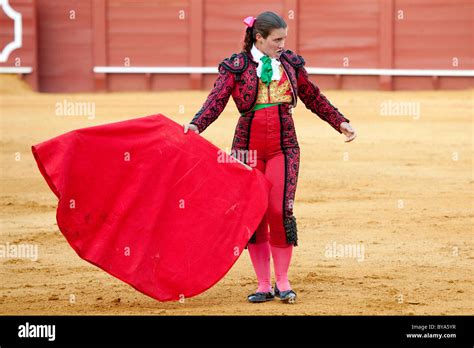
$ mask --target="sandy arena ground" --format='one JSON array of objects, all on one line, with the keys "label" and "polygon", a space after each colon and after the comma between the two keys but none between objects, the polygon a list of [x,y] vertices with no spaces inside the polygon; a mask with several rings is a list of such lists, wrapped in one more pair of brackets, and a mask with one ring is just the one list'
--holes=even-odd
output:
[{"label": "sandy arena ground", "polygon": [[[206,92],[84,94],[35,94],[14,78],[3,78],[0,85],[1,129],[1,221],[0,244],[32,244],[38,246],[39,260],[0,257],[0,314],[67,315],[77,314],[108,315],[132,314],[139,315],[421,315],[469,315],[474,312],[473,251],[473,91],[411,92],[325,91],[326,95],[351,121],[359,135],[354,142],[345,144],[342,136],[299,103],[294,115],[302,155],[295,209],[299,230],[300,245],[295,250],[289,278],[299,297],[296,305],[285,305],[276,301],[263,304],[248,304],[245,297],[256,289],[256,281],[247,250],[225,277],[209,291],[183,302],[159,303],[78,257],[57,228],[55,218],[56,198],[41,175],[30,151],[30,146],[73,129],[161,113],[181,123],[189,121],[205,100]],[[232,99],[223,114],[203,135],[219,147],[229,150],[238,114]],[[90,120],[87,115],[56,116],[56,102],[94,102],[95,118]],[[363,246],[363,254],[333,256],[328,251],[350,245]],[[397,110],[404,102],[419,108],[419,113],[408,115],[407,110]]]}]

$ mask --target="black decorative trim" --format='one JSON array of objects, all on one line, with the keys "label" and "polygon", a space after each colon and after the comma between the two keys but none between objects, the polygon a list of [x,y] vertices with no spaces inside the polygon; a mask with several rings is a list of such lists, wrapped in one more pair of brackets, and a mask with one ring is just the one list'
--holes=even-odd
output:
[{"label": "black decorative trim", "polygon": [[242,51],[242,53],[246,55],[251,63],[253,63],[255,66],[256,68],[258,65],[258,63],[253,60],[253,57],[250,52],[248,52]]},{"label": "black decorative trim", "polygon": [[329,105],[343,118],[347,121],[345,122],[350,122],[350,120],[343,115],[339,110],[339,109],[332,104],[326,97],[322,96]]},{"label": "black decorative trim", "polygon": [[[249,147],[251,132],[251,127],[254,117],[255,112],[252,112],[250,118],[248,129],[248,138],[246,146],[247,153],[248,155]],[[253,244],[257,242],[256,239],[256,233],[255,231],[249,241],[249,243],[253,243]],[[261,218],[264,219],[264,217]],[[248,164],[247,162],[246,164]],[[248,156],[247,157],[248,159]]]},{"label": "black decorative trim", "polygon": [[282,104],[278,105],[278,111],[280,123],[280,144],[281,150],[284,156],[284,160],[285,164],[284,166],[285,170],[284,177],[285,182],[284,189],[282,204],[282,212],[283,218],[285,218],[286,204],[285,204],[287,190],[286,183],[287,179],[288,181],[287,162],[287,157],[284,146],[283,142],[284,136],[283,123],[282,116],[281,105]]},{"label": "black decorative trim", "polygon": [[293,216],[284,219],[284,224],[286,236],[286,240],[288,244],[292,244],[297,247],[297,239],[298,241],[297,234],[297,229],[296,218]]},{"label": "black decorative trim", "polygon": [[[220,64],[222,67],[231,72],[235,74],[240,74],[246,70],[248,66],[248,56],[245,54],[240,53],[238,54],[234,54],[229,58],[224,59]],[[236,57],[238,60],[238,67],[234,64]],[[242,57],[244,61],[243,67],[241,63],[240,65],[240,63]]]},{"label": "black decorative trim", "polygon": [[305,61],[302,56],[296,54],[289,50],[287,50],[281,56],[296,69],[298,69],[305,65]]},{"label": "black decorative trim", "polygon": [[256,242],[256,233],[255,231],[249,241],[249,243],[255,244]]},{"label": "black decorative trim", "polygon": [[[249,122],[248,126],[246,143],[244,149],[245,149],[247,154],[248,154],[249,149],[249,145],[251,137],[251,127],[253,122],[255,111],[253,111],[252,113],[251,111],[249,118]],[[254,232],[249,240],[248,244],[249,243],[255,244],[257,242],[256,239],[256,232]],[[248,156],[246,156],[246,159],[248,159]],[[233,147],[234,149],[234,145],[233,143]],[[247,249],[247,245],[245,248]],[[264,218],[263,216],[262,219]]]},{"label": "black decorative trim", "polygon": [[[248,154],[250,141],[251,137],[251,132],[252,124],[254,119],[255,113],[255,111],[253,111],[252,113],[251,111],[250,118],[248,128],[248,135],[247,142],[245,148],[245,149],[247,152],[247,154]],[[249,156],[247,155],[247,156],[247,160]],[[248,164],[250,163],[245,163]]]},{"label": "black decorative trim", "polygon": [[[244,111],[244,112],[248,112],[252,110],[253,110],[254,106],[255,107],[258,96],[258,91],[259,85],[258,81],[256,85],[256,90],[254,94],[254,99],[249,110]],[[255,73],[256,75],[256,70]]]},{"label": "black decorative trim", "polygon": [[252,62],[254,66],[254,71],[257,82],[255,86],[255,89],[254,98],[250,107],[248,110],[244,110],[240,112],[243,113],[245,113],[244,114],[250,111],[255,107],[258,96],[258,90],[259,86],[257,74],[257,69],[258,63],[254,62],[252,58],[250,58],[250,54],[246,52],[242,52],[248,61]]},{"label": "black decorative trim", "polygon": [[282,203],[282,209],[283,223],[285,231],[287,244],[297,245],[297,237],[296,220],[294,216],[286,217],[286,207],[288,206],[286,201],[287,193],[287,187],[286,183],[288,179],[287,162],[287,154],[283,145],[284,133],[282,115],[282,104],[278,105],[278,110],[280,122],[280,142],[281,150],[284,156],[285,166],[284,164],[285,169],[284,178],[285,182]]}]

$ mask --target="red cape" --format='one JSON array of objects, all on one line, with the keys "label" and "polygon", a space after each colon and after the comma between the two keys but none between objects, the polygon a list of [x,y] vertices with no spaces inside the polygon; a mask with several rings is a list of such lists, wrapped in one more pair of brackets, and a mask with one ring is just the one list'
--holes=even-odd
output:
[{"label": "red cape", "polygon": [[154,115],[124,121],[75,130],[33,146],[32,150],[40,171],[59,200],[56,217],[59,228],[79,256],[148,295],[160,301],[179,300],[202,293],[221,279],[238,259],[266,211],[270,184],[259,170],[250,170],[240,163],[220,163],[219,159],[232,160],[229,155],[219,156],[220,149],[192,131],[184,135],[182,126],[162,115]]}]

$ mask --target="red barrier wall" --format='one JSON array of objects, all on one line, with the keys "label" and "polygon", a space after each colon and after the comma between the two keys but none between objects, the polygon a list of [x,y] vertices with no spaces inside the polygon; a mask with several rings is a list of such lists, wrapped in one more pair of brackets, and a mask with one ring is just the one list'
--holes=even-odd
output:
[{"label": "red barrier wall", "polygon": [[[34,70],[31,74],[27,74],[22,77],[31,85],[34,90],[38,90],[38,72],[37,41],[37,25],[36,0],[9,0],[10,7],[22,15],[23,30],[22,41],[22,47],[13,51],[6,62],[0,62],[0,67],[30,67]],[[0,11],[0,49],[3,49],[9,42],[13,41],[14,35],[13,20],[5,15],[4,11]]]},{"label": "red barrier wall", "polygon": [[92,70],[93,65],[92,54],[92,44],[94,40],[92,29],[92,1],[63,0],[59,1],[43,0],[37,0],[39,56],[39,75],[41,92],[61,92],[90,91],[94,90],[94,78]]},{"label": "red barrier wall", "polygon": [[[91,70],[96,66],[216,66],[222,59],[240,51],[244,32],[243,18],[267,10],[278,12],[288,22],[289,34],[286,46],[304,56],[308,67],[410,69],[438,69],[461,70],[473,69],[473,20],[474,0],[282,0],[257,2],[248,0],[241,0],[236,4],[221,0],[35,0],[10,0],[11,5],[23,14],[25,30],[24,47],[14,52],[6,65],[11,66],[13,57],[21,57],[22,64],[34,66],[34,73],[26,78],[32,84],[39,83],[40,90],[45,92],[166,90],[196,88],[209,89],[215,81],[215,75],[187,74],[96,74]],[[445,89],[473,88],[473,77],[436,77],[317,75],[312,77],[323,88],[361,89]],[[9,34],[4,28],[0,32],[0,45]]]}]

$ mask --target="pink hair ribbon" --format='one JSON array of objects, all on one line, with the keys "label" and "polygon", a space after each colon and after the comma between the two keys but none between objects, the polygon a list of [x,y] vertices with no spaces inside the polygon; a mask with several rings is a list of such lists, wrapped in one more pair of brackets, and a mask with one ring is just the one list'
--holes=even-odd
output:
[{"label": "pink hair ribbon", "polygon": [[246,17],[243,21],[245,25],[246,23],[247,27],[253,27],[254,23],[256,19],[256,18],[252,16],[248,16],[250,17]]}]

